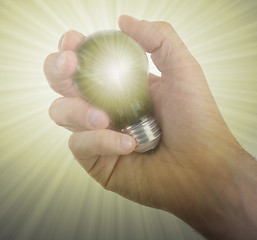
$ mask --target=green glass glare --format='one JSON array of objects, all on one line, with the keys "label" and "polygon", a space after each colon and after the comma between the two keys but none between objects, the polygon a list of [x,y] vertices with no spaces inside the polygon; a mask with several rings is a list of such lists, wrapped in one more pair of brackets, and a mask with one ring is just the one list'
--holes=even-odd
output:
[{"label": "green glass glare", "polygon": [[152,109],[151,100],[148,87],[148,63],[146,55],[140,45],[127,35],[119,31],[106,31],[93,34],[86,38],[79,47],[77,52],[79,61],[76,73],[74,77],[74,81],[75,85],[85,100],[105,111],[109,116],[112,124],[125,133],[132,136],[136,142],[135,152],[145,152],[155,148],[158,144],[161,137],[161,133],[157,123],[151,115]]},{"label": "green glass glare", "polygon": [[119,128],[135,123],[139,119],[143,116],[148,115],[151,111],[151,102],[148,89],[148,61],[145,53],[138,43],[125,34],[119,31],[108,31],[104,32],[98,32],[88,37],[81,45],[78,50],[78,58],[79,62],[77,72],[74,77],[75,84],[84,98],[89,102],[105,111],[109,115],[112,124]]}]

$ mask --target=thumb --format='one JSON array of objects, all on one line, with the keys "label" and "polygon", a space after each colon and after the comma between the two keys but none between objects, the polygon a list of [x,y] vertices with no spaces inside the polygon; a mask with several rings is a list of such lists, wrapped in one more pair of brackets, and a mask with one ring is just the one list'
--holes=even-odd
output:
[{"label": "thumb", "polygon": [[185,61],[185,57],[188,58],[192,58],[192,57],[185,45],[173,28],[169,23],[165,22],[150,22],[143,20],[141,21],[134,18],[126,15],[121,15],[118,22],[121,30],[127,34],[139,43],[143,48],[146,52],[151,53],[152,60],[160,72],[164,73],[171,71],[174,65]]}]

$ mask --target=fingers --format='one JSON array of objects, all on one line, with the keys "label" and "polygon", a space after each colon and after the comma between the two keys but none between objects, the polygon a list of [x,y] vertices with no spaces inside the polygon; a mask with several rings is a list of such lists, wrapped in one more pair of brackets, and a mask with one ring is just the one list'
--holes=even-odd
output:
[{"label": "fingers", "polygon": [[61,51],[70,50],[75,51],[80,44],[85,38],[86,37],[82,34],[76,31],[72,30],[71,30],[67,32],[61,37],[61,38],[59,42],[58,47],[59,51]]},{"label": "fingers", "polygon": [[108,127],[109,123],[109,119],[107,115],[102,111],[92,106],[79,97],[73,98],[62,97],[55,100],[52,104],[49,109],[49,115],[54,122],[58,125],[63,126],[70,130],[74,132],[77,131],[83,131],[89,129],[102,129]]},{"label": "fingers", "polygon": [[65,51],[63,52],[50,54],[46,59],[44,65],[44,72],[49,84],[54,91],[64,96],[79,96],[79,92],[75,89],[72,79],[72,76],[76,71],[78,61],[75,53],[71,51]]},{"label": "fingers", "polygon": [[166,22],[156,22],[140,21],[136,19],[129,16],[124,15],[119,18],[119,26],[122,31],[126,33],[134,39],[143,47],[146,52],[152,53],[151,56],[156,66],[160,72],[164,73],[169,71],[177,61],[184,60],[185,57],[192,57],[191,55],[178,35],[170,24]]},{"label": "fingers", "polygon": [[77,132],[71,135],[69,142],[69,146],[72,152],[76,159],[81,160],[86,160],[99,155],[125,155],[130,153],[134,150],[135,146],[135,142],[133,138],[125,134],[124,134],[106,129],[102,129],[100,130],[94,130],[82,132]]},{"label": "fingers", "polygon": [[64,34],[59,43],[58,49],[59,47],[60,52],[51,54],[46,58],[44,65],[44,72],[51,88],[58,93],[64,96],[80,96],[79,92],[78,92],[74,86],[72,79],[73,74],[76,72],[77,68],[78,60],[75,52],[74,52],[84,38],[83,35],[75,31],[70,31]]}]

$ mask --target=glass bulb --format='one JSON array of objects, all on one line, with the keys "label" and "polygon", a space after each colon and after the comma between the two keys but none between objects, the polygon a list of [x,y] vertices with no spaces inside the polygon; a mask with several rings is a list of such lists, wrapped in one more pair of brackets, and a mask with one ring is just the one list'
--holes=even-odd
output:
[{"label": "glass bulb", "polygon": [[109,116],[112,124],[123,132],[132,136],[136,142],[136,146],[135,151],[140,152],[145,152],[156,147],[161,137],[161,133],[157,123],[151,115],[152,109],[151,100],[148,87],[148,63],[146,55],[140,45],[127,35],[119,31],[103,31],[91,35],[84,40],[78,49],[78,59],[79,61],[76,74],[74,76],[74,82],[76,87],[84,98],[88,102],[104,110]]}]

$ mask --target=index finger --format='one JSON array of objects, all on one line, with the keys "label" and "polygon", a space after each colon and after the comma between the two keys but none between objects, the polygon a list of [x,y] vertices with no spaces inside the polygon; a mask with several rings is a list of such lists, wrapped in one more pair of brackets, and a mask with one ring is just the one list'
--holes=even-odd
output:
[{"label": "index finger", "polygon": [[191,60],[192,58],[187,48],[179,36],[170,24],[166,22],[150,22],[145,20],[141,21],[134,18],[126,15],[122,15],[119,19],[119,25],[120,29],[131,37],[139,43],[143,47],[146,52],[151,53],[151,57],[154,63],[160,72],[164,73],[169,72],[174,65],[181,62],[181,60],[185,61],[185,59]]},{"label": "index finger", "polygon": [[53,53],[49,55],[46,59],[44,63],[44,72],[47,79],[52,89],[61,95],[71,97],[76,96],[80,96],[79,92],[78,92],[74,86],[72,78],[73,75],[76,71],[78,62],[77,57],[75,51],[80,44],[85,38],[81,33],[71,30],[64,34],[60,40],[58,46],[59,52]]}]

